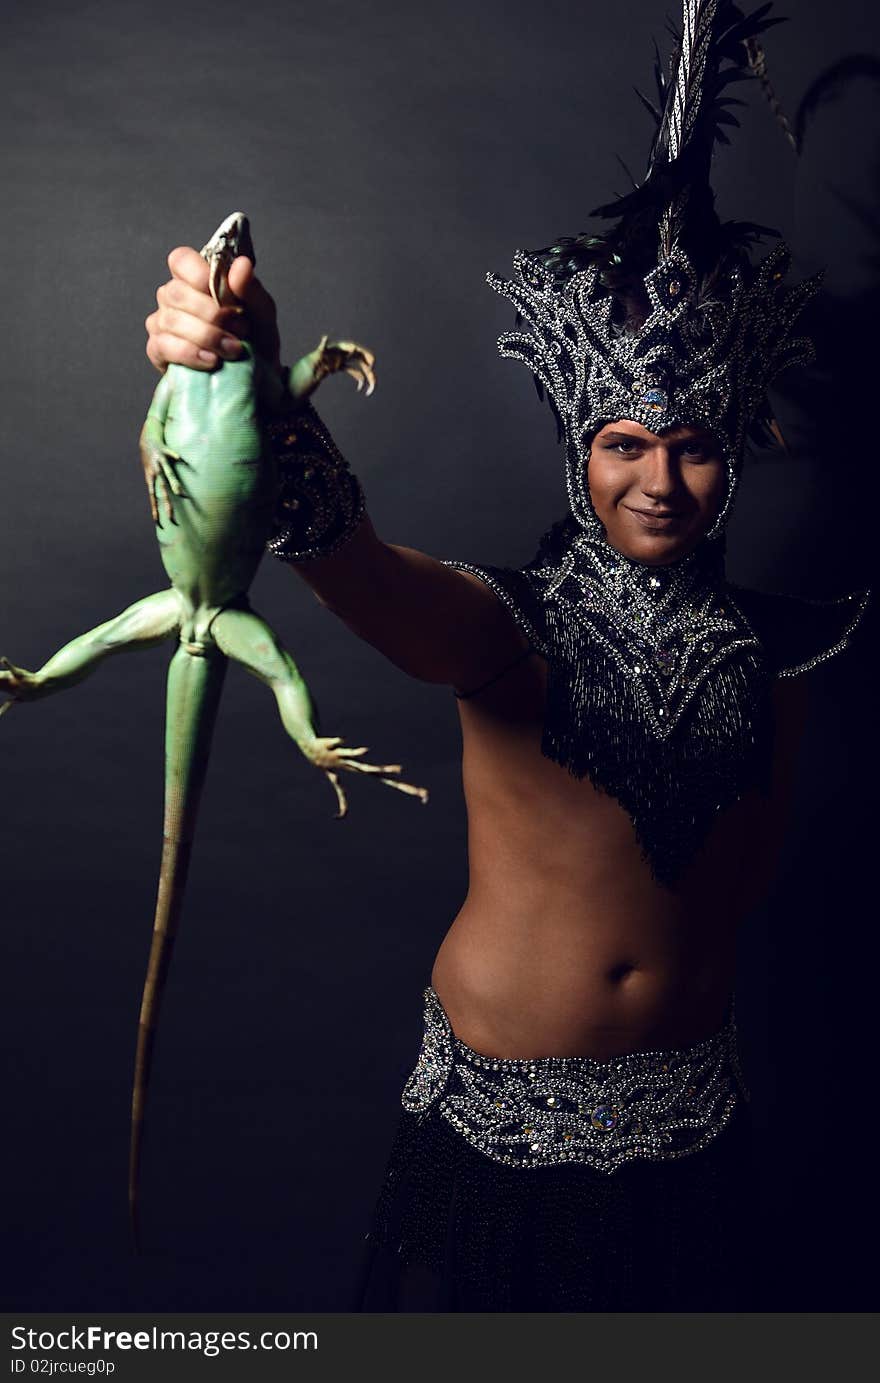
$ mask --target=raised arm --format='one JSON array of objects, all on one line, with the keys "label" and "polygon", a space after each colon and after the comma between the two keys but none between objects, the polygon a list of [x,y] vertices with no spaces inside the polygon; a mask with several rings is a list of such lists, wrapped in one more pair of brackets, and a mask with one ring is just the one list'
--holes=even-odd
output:
[{"label": "raised arm", "polygon": [[[455,569],[420,551],[382,541],[366,514],[348,541],[330,556],[289,563],[323,605],[409,675],[469,692],[520,656],[528,642],[498,598],[475,576]],[[148,359],[161,372],[172,360],[201,370],[213,370],[219,358],[235,358],[240,350],[237,338],[245,335],[266,359],[278,366],[280,353],[274,302],[255,276],[250,261],[241,257],[230,267],[228,281],[235,301],[219,308],[207,292],[208,268],[204,259],[191,247],[178,247],[167,256],[172,278],[157,290],[157,309],[146,318]]]},{"label": "raised arm", "polygon": [[307,582],[318,599],[349,628],[410,675],[426,681],[448,684],[461,691],[471,691],[517,658],[528,642],[498,599],[479,578],[444,565],[441,561],[415,549],[382,541],[367,514],[347,544],[331,557],[289,565]]}]

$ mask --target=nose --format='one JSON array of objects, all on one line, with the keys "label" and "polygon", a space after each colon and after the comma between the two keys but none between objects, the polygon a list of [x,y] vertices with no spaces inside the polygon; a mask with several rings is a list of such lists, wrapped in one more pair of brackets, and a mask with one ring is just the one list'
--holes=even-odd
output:
[{"label": "nose", "polygon": [[674,469],[674,461],[669,447],[659,446],[650,448],[644,459],[640,477],[641,490],[646,497],[656,500],[668,498],[676,489],[677,479]]}]

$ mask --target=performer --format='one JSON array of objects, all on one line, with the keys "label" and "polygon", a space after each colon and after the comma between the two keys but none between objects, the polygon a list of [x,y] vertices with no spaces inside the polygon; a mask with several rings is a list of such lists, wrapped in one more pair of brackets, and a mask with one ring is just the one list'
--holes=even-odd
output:
[{"label": "performer", "polygon": [[[352,1306],[362,1310],[730,1310],[754,1307],[754,1262],[760,1256],[746,1087],[738,1061],[733,991],[737,926],[764,889],[782,835],[805,710],[804,673],[847,645],[868,596],[818,604],[739,589],[725,579],[724,536],[749,435],[779,436],[765,392],[776,374],[810,354],[792,324],[818,280],[786,287],[786,247],[751,262],[762,228],[718,221],[708,176],[714,142],[734,120],[730,84],[764,65],[757,35],[770,24],[765,4],[750,18],[728,0],[685,0],[681,36],[667,74],[658,66],[657,131],[644,180],[628,197],[593,214],[614,221],[605,234],[579,235],[515,258],[515,279],[487,278],[517,309],[517,329],[500,337],[501,353],[526,362],[554,411],[563,445],[569,512],[544,535],[534,560],[517,570],[435,558],[379,539],[364,508],[362,489],[310,403],[276,430],[286,487],[271,550],[307,581],[320,601],[410,675],[453,687],[461,713],[470,856],[470,891],[439,950],[424,995],[424,1039],[409,1079]],[[149,359],[208,368],[237,351],[230,315],[207,296],[205,261],[184,247],[168,256],[172,274],[147,322]],[[258,345],[279,358],[273,303],[242,259],[228,274]]]}]

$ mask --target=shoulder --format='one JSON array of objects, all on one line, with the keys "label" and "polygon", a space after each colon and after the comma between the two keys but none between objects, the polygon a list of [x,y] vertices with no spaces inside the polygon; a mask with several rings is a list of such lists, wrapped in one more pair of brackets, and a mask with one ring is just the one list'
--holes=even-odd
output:
[{"label": "shoulder", "polygon": [[478,564],[445,558],[443,565],[456,570],[473,583],[488,589],[505,608],[519,631],[533,648],[544,654],[546,645],[541,601],[526,570]]},{"label": "shoulder", "polygon": [[772,674],[779,678],[792,678],[808,671],[844,651],[860,634],[871,599],[871,590],[852,592],[833,600],[817,600],[757,591],[731,584],[730,595],[762,643]]},{"label": "shoulder", "polygon": [[569,511],[543,534],[533,557],[520,568],[451,560],[445,560],[444,565],[457,570],[490,590],[507,610],[520,632],[535,651],[547,659],[550,650],[545,604],[546,578],[558,569],[564,554],[579,529],[572,515]]}]

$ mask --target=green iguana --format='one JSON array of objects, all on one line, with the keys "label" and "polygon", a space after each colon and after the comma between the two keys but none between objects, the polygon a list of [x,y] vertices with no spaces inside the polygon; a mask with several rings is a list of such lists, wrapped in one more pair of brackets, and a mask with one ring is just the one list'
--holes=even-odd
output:
[{"label": "green iguana", "polygon": [[[240,359],[226,361],[209,373],[170,363],[155,391],[140,437],[140,450],[162,562],[172,586],[139,600],[114,618],[69,642],[34,673],[0,658],[0,689],[9,695],[0,715],[15,703],[40,698],[80,682],[105,656],[177,639],[167,678],[164,834],[154,931],[141,1007],[133,1089],[128,1199],[133,1232],[138,1244],[138,1191],[144,1111],[157,1020],[182,904],[201,791],[228,659],[235,659],[273,691],[284,727],[309,762],[324,771],[336,792],[339,818],[348,808],[338,775],[341,770],[376,776],[388,785],[427,801],[427,791],[395,779],[401,766],[364,763],[365,746],[345,747],[340,738],[319,735],[315,705],[294,661],[268,624],[250,608],[247,594],[263,555],[272,526],[278,488],[275,459],[264,432],[268,421],[312,393],[326,375],[343,369],[373,392],[373,354],[353,342],[330,343],[325,335],[318,347],[295,364],[285,380],[244,341]],[[238,211],[226,219],[201,251],[210,265],[209,288],[218,304],[224,292],[228,268],[239,253],[255,261],[247,217]]]}]

